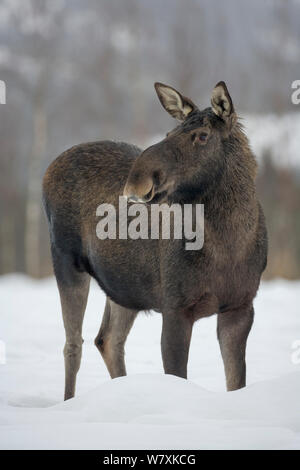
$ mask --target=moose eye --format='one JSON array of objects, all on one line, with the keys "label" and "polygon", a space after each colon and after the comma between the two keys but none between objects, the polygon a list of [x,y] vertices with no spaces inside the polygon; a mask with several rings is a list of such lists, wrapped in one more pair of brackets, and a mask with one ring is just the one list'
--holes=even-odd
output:
[{"label": "moose eye", "polygon": [[201,133],[199,136],[199,140],[203,142],[206,141],[206,140],[208,136],[208,134],[206,133]]},{"label": "moose eye", "polygon": [[192,142],[194,143],[198,142],[202,142],[202,143],[206,142],[208,135],[208,133],[204,132],[200,132],[202,133],[193,133],[191,136]]}]

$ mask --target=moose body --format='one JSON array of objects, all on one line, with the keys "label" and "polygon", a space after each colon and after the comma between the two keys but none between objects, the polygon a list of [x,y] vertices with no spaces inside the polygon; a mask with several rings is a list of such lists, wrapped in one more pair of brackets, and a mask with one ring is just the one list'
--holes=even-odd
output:
[{"label": "moose body", "polygon": [[[202,317],[218,314],[217,332],[223,359],[228,391],[244,387],[246,374],[245,355],[247,338],[253,322],[253,303],[266,262],[267,252],[267,239],[263,213],[256,196],[255,184],[256,162],[236,115],[225,82],[219,82],[213,91],[210,108],[200,111],[194,103],[171,87],[158,83],[154,85],[163,107],[181,123],[160,142],[143,151],[132,145],[107,141],[82,144],[67,150],[50,165],[44,177],[43,188],[44,204],[49,224],[53,264],[60,294],[66,336],[65,353],[65,400],[74,396],[76,376],[80,365],[82,346],[82,323],[88,295],[90,276],[94,277],[107,295],[105,310],[101,326],[95,342],[103,357],[111,377],[125,376],[124,343],[138,312],[152,309],[163,313],[163,322],[161,343],[164,372],[186,378],[189,347],[194,322]],[[205,205],[204,246],[199,250],[185,250],[183,239],[111,239],[99,240],[96,233],[96,210],[99,204],[108,203],[118,208],[119,196],[124,195],[131,201],[143,202],[149,211],[153,203]]]}]

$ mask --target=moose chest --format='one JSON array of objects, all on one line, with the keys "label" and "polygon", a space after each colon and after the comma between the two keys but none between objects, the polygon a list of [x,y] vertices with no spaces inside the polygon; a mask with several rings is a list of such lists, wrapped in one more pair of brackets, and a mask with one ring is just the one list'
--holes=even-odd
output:
[{"label": "moose chest", "polygon": [[253,290],[249,282],[249,267],[247,261],[247,249],[242,247],[237,237],[229,242],[225,237],[218,237],[212,232],[208,231],[202,249],[198,251],[184,251],[181,243],[171,245],[165,244],[162,251],[161,288],[164,310],[179,310],[192,315],[196,319],[216,313],[224,306],[237,305],[241,303],[249,296],[249,292]]}]

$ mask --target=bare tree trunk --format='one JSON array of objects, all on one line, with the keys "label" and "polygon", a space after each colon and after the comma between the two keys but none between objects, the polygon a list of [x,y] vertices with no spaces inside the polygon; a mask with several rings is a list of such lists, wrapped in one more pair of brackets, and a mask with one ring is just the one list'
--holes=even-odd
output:
[{"label": "bare tree trunk", "polygon": [[43,96],[42,89],[43,85],[41,83],[36,96],[33,120],[33,146],[32,153],[29,160],[28,179],[28,194],[26,206],[25,241],[25,265],[27,274],[38,278],[40,274],[40,230],[41,208],[41,164],[45,153],[47,136],[47,128],[46,115],[43,103]]},{"label": "bare tree trunk", "polygon": [[15,224],[14,215],[5,213],[3,216],[0,227],[1,253],[1,272],[4,273],[11,272],[15,271],[16,262],[15,255]]},{"label": "bare tree trunk", "polygon": [[[141,63],[141,49],[138,47],[134,47],[133,50],[128,51],[128,69],[129,83],[132,83],[134,91],[132,105],[133,127],[133,136],[140,143],[144,142],[147,134],[144,117],[146,113],[143,89],[142,64]],[[127,5],[127,13],[128,17],[127,22],[131,35],[137,42],[139,44],[141,40],[141,16],[139,2],[136,0],[130,0]]]}]

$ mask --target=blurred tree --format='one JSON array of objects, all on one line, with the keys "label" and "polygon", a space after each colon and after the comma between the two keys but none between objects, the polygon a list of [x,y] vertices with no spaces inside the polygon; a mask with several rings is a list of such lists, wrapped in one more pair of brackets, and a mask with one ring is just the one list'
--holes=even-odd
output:
[{"label": "blurred tree", "polygon": [[[211,89],[220,78],[227,81],[237,109],[242,115],[244,111],[264,113],[296,111],[290,100],[291,82],[298,78],[300,54],[300,3],[293,0],[276,0],[263,3],[259,0],[249,2],[209,0],[110,0],[54,0],[50,2],[35,0],[2,0],[0,4],[0,53],[1,79],[7,83],[7,104],[0,106],[1,173],[0,225],[0,273],[18,270],[40,277],[51,273],[48,232],[41,208],[41,186],[42,174],[50,162],[66,148],[83,141],[107,139],[126,140],[143,146],[146,142],[158,139],[176,123],[162,111],[153,89],[155,80],[170,83],[204,107],[209,105]],[[263,169],[258,182],[271,233],[271,252],[267,276],[300,277],[299,219],[298,214],[299,181],[294,171],[274,166],[272,154]],[[284,243],[285,227],[291,233]]]},{"label": "blurred tree", "polygon": [[266,279],[280,276],[293,279],[300,277],[300,252],[299,248],[300,232],[300,174],[295,174],[286,168],[279,168],[274,165],[270,151],[266,149],[263,156],[263,164],[258,179],[258,191],[265,213],[269,235],[269,248],[268,265],[265,274]]}]

